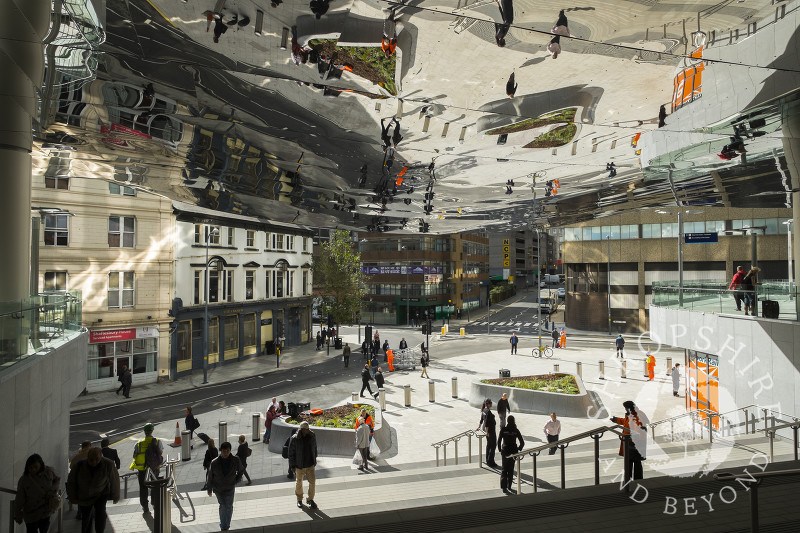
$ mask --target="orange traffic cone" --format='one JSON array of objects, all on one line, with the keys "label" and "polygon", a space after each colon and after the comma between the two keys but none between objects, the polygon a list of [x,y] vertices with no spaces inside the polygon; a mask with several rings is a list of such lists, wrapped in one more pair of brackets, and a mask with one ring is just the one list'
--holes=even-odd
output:
[{"label": "orange traffic cone", "polygon": [[181,436],[180,435],[180,431],[179,424],[180,423],[176,422],[176,426],[175,439],[173,443],[173,447],[176,447],[181,446],[182,442]]}]

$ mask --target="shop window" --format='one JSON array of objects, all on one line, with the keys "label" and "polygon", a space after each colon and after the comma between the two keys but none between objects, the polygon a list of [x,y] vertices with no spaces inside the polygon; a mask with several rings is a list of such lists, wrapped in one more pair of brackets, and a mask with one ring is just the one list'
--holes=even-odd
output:
[{"label": "shop window", "polygon": [[177,360],[180,367],[182,363],[189,362],[189,367],[181,370],[191,369],[192,348],[191,331],[191,321],[183,321],[179,323],[177,330]]},{"label": "shop window", "polygon": [[135,304],[134,272],[110,272],[108,278],[108,305],[109,309],[122,308],[133,308]]},{"label": "shop window", "polygon": [[209,363],[213,362],[217,362],[217,358],[219,351],[219,321],[218,317],[209,317],[209,328],[208,335]]},{"label": "shop window", "polygon": [[135,245],[135,233],[136,219],[132,216],[109,216],[108,223],[108,244],[110,248],[133,248]]},{"label": "shop window", "polygon": [[255,314],[248,314],[243,317],[243,347],[254,347],[256,344],[256,318]]},{"label": "shop window", "polygon": [[44,241],[45,246],[68,246],[69,242],[68,215],[46,215],[45,218]]},{"label": "shop window", "polygon": [[223,348],[225,352],[236,350],[238,352],[239,344],[239,332],[238,328],[239,318],[237,314],[232,316],[226,316],[224,320],[224,335]]},{"label": "shop window", "polygon": [[133,347],[133,360],[132,373],[136,374],[156,371],[156,353],[157,339],[151,338],[145,339],[137,339],[132,341]]},{"label": "shop window", "polygon": [[44,279],[44,286],[43,288],[45,292],[52,292],[67,291],[67,272],[59,272],[53,271],[51,272],[45,272],[43,277]]}]

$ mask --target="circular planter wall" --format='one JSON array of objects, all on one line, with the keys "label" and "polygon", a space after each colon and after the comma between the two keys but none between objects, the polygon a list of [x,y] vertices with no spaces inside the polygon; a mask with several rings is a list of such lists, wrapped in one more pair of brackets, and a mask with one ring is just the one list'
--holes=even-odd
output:
[{"label": "circular planter wall", "polygon": [[578,418],[594,418],[599,410],[604,408],[601,401],[595,399],[595,395],[589,394],[579,376],[569,373],[556,373],[555,376],[573,376],[579,388],[579,394],[571,394],[515,388],[507,386],[482,383],[478,380],[472,381],[469,402],[471,406],[480,408],[483,402],[487,398],[491,399],[495,407],[503,393],[507,393],[511,413],[546,414],[556,412],[558,416]]}]

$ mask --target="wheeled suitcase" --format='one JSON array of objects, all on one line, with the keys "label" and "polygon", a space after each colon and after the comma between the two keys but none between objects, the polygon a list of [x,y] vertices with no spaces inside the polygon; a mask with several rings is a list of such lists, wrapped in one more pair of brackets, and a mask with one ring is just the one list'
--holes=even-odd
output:
[{"label": "wheeled suitcase", "polygon": [[780,311],[779,308],[779,302],[770,300],[762,300],[761,304],[762,308],[762,317],[765,318],[778,319]]},{"label": "wheeled suitcase", "polygon": [[198,438],[199,438],[207,445],[210,438],[207,434],[200,432],[197,433]]}]

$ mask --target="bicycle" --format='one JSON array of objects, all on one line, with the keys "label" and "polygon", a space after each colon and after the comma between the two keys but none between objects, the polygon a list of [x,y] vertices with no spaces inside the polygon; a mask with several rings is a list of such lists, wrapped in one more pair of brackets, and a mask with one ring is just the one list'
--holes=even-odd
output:
[{"label": "bicycle", "polygon": [[532,351],[532,356],[537,357],[544,357],[551,358],[553,355],[553,348],[546,346],[539,347],[534,347]]}]

